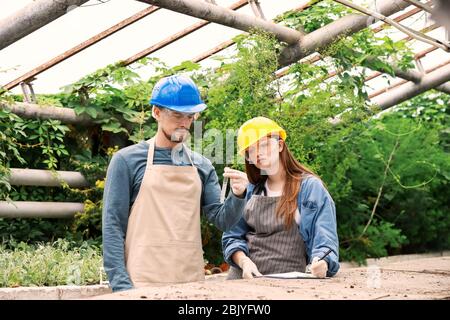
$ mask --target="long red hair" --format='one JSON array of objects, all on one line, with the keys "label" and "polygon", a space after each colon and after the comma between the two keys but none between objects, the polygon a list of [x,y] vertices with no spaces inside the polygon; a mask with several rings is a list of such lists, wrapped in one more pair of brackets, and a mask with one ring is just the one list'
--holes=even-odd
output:
[{"label": "long red hair", "polygon": [[[282,167],[281,169],[285,170],[286,178],[281,198],[277,206],[276,215],[284,220],[286,228],[290,228],[293,224],[296,210],[298,206],[297,199],[303,176],[308,175],[318,176],[308,168],[297,161],[288,148],[285,142],[282,139],[283,143],[283,148],[280,154],[280,163]],[[264,184],[267,179],[267,175],[261,175],[261,170],[247,160],[246,156],[245,165],[246,172],[249,182],[255,185],[259,185]]]}]

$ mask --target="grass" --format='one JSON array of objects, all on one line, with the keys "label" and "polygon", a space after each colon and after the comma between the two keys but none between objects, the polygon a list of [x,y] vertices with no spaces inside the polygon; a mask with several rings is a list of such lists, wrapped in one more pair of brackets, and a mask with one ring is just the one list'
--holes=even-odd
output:
[{"label": "grass", "polygon": [[64,239],[60,239],[53,243],[45,243],[34,245],[29,245],[22,242],[18,244],[12,249],[7,249],[5,245],[0,245],[0,287],[39,286],[74,285],[87,285],[100,283],[101,279],[106,279],[102,266],[102,257],[100,248],[86,243],[76,246],[72,243]]}]

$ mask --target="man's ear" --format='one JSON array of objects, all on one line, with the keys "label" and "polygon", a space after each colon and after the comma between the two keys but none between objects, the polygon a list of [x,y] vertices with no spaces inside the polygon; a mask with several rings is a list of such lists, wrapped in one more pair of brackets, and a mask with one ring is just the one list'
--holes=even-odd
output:
[{"label": "man's ear", "polygon": [[157,108],[159,107],[153,106],[152,109],[152,116],[156,121],[160,121],[159,120],[161,116],[161,109]]}]

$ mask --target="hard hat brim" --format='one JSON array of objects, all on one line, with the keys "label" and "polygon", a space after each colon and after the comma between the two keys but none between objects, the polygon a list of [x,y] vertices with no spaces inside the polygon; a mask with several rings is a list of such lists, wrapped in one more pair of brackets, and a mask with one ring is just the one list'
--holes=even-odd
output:
[{"label": "hard hat brim", "polygon": [[259,135],[254,140],[250,141],[241,147],[238,146],[238,153],[243,156],[245,155],[245,151],[250,147],[255,144],[264,137],[268,137],[273,135],[278,136],[282,139],[281,140],[285,141],[287,137],[287,133],[284,129],[280,128],[280,130],[276,131],[264,131]]},{"label": "hard hat brim", "polygon": [[180,112],[187,113],[193,113],[200,112],[204,111],[207,107],[207,105],[203,103],[195,105],[179,106],[161,105],[152,101],[150,101],[150,104],[155,106],[169,109]]}]

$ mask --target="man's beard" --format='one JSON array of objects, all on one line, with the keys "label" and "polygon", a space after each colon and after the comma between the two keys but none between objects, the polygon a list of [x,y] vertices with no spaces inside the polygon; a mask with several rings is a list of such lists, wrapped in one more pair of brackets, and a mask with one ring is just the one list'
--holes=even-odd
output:
[{"label": "man's beard", "polygon": [[184,141],[185,141],[189,134],[189,131],[185,128],[177,128],[170,136],[163,128],[162,131],[167,139],[170,141],[180,143]]}]

